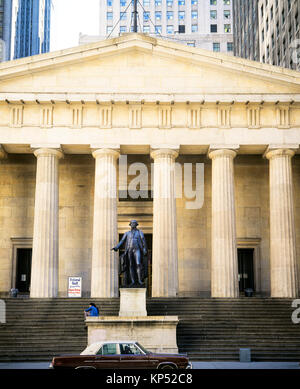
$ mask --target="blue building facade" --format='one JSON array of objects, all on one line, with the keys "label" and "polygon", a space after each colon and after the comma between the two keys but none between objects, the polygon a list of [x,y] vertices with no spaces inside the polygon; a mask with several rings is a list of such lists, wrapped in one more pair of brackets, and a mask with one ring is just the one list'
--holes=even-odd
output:
[{"label": "blue building facade", "polygon": [[48,52],[50,48],[50,26],[51,4],[51,0],[19,0],[18,5],[18,9],[15,28],[14,53],[14,59],[25,57]]},{"label": "blue building facade", "polygon": [[5,61],[10,59],[11,53],[11,34],[12,12],[12,0],[0,0],[0,37],[1,41],[0,48],[0,61]]}]

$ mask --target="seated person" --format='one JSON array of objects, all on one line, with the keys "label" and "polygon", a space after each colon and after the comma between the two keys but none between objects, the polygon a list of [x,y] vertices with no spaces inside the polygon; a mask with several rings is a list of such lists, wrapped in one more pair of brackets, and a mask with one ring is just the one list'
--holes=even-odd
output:
[{"label": "seated person", "polygon": [[90,316],[99,316],[99,311],[95,304],[94,303],[90,303],[89,308],[85,309],[84,314],[85,312],[85,317]]}]

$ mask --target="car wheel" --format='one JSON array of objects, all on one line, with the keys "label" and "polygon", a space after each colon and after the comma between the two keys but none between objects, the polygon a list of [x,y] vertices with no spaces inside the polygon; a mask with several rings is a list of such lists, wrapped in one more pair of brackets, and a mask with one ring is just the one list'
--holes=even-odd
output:
[{"label": "car wheel", "polygon": [[161,370],[170,369],[174,369],[178,368],[174,365],[170,364],[165,364],[159,367]]}]

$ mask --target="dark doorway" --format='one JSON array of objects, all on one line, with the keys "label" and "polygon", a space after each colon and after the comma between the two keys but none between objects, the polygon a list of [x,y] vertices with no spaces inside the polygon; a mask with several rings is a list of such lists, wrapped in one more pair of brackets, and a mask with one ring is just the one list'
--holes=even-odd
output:
[{"label": "dark doorway", "polygon": [[31,248],[17,248],[17,264],[16,283],[16,287],[19,291],[21,293],[29,293],[30,289],[31,268],[32,250]]},{"label": "dark doorway", "polygon": [[239,291],[244,293],[245,289],[250,288],[254,290],[255,285],[254,284],[254,265],[253,261],[254,255],[254,249],[242,248],[244,249],[238,249],[238,262],[239,284]]},{"label": "dark doorway", "polygon": [[[147,271],[148,276],[145,281],[146,282],[147,294],[148,297],[151,297],[152,291],[152,234],[144,234],[146,241],[148,252],[147,258],[148,268],[148,273]],[[123,275],[120,275],[119,280],[119,286],[123,285]],[[124,252],[124,246],[122,246],[122,247],[119,251],[119,255],[123,254]],[[123,235],[124,234],[119,234],[119,241],[120,241]]]}]

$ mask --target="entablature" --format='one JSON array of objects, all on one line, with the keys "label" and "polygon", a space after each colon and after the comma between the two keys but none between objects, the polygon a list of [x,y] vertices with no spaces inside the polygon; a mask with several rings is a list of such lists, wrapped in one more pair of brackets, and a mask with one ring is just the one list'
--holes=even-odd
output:
[{"label": "entablature", "polygon": [[163,95],[113,94],[56,94],[0,93],[0,127],[18,128],[37,127],[50,131],[54,128],[67,128],[76,130],[80,129],[95,128],[106,130],[128,128],[126,129],[139,130],[157,128],[162,130],[183,129],[196,129],[214,128],[227,130],[241,128],[258,130],[266,128],[287,129],[300,127],[300,94],[265,95],[227,95],[189,95],[179,94],[173,95],[167,94]]}]

